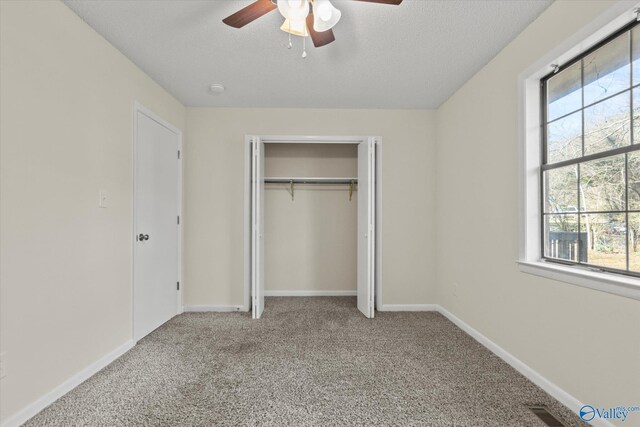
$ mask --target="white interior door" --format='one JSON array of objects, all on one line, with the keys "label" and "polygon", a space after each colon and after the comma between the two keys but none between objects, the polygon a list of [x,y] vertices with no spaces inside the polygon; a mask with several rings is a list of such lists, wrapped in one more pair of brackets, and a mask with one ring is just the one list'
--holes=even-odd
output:
[{"label": "white interior door", "polygon": [[374,140],[370,138],[358,145],[358,208],[357,271],[357,307],[368,318],[374,317],[375,255],[375,153]]},{"label": "white interior door", "polygon": [[152,118],[138,109],[136,115],[135,156],[134,222],[135,226],[134,259],[134,286],[133,305],[134,341],[140,339],[177,314],[178,310],[179,254],[179,226],[178,222],[180,173],[178,152],[180,141],[180,135]]},{"label": "white interior door", "polygon": [[252,309],[252,316],[255,320],[260,318],[264,309],[264,237],[263,239],[264,228],[264,144],[259,137],[255,137],[252,141],[252,210]]}]

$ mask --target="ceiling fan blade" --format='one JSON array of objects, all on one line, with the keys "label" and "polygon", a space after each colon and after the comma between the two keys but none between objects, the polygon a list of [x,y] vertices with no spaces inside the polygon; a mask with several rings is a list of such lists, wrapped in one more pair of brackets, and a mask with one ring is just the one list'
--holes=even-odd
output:
[{"label": "ceiling fan blade", "polygon": [[251,22],[277,8],[277,5],[270,0],[258,0],[224,19],[223,22],[228,25],[235,28],[241,28]]},{"label": "ceiling fan blade", "polygon": [[306,19],[307,27],[310,36],[315,47],[321,47],[335,41],[335,37],[331,29],[322,32],[318,32],[313,29],[314,18],[312,14],[309,14]]},{"label": "ceiling fan blade", "polygon": [[358,1],[374,3],[386,4],[393,5],[397,5],[401,4],[403,0],[355,0],[353,1]]}]

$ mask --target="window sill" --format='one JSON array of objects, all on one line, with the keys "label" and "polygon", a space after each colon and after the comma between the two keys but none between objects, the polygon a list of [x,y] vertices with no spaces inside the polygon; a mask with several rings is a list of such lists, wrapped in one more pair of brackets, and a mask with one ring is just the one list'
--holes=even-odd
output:
[{"label": "window sill", "polygon": [[640,300],[640,279],[611,273],[590,271],[581,267],[567,266],[552,263],[543,261],[518,261],[520,271],[526,273],[572,284],[633,299]]}]

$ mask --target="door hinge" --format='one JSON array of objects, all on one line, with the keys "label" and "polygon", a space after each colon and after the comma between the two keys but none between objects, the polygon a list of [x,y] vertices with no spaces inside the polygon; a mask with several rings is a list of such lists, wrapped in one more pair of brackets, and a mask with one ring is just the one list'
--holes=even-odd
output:
[{"label": "door hinge", "polygon": [[177,158],[180,159],[181,157],[181,152],[179,149],[177,152]]},{"label": "door hinge", "polygon": [[177,219],[177,223],[179,226],[180,222],[180,217],[178,214]]},{"label": "door hinge", "polygon": [[180,283],[178,280],[177,285],[177,290],[180,290]]}]

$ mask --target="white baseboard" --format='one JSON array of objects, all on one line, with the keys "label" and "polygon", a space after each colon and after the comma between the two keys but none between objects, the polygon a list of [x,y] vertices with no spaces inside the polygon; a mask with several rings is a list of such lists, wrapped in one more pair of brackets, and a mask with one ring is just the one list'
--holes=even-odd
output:
[{"label": "white baseboard", "polygon": [[272,297],[291,296],[300,297],[323,296],[357,296],[357,291],[353,290],[348,290],[344,291],[340,290],[318,291],[314,290],[302,291],[295,291],[265,290],[265,297]]},{"label": "white baseboard", "polygon": [[[536,371],[495,343],[475,329],[454,315],[443,307],[438,305],[438,311],[453,323],[524,376],[576,414],[583,405],[579,400],[547,379]],[[613,427],[615,426],[605,419],[595,419],[589,424],[599,427]]]},{"label": "white baseboard", "polygon": [[438,311],[439,306],[436,304],[383,304],[382,307],[378,308],[378,311],[391,312],[419,312],[434,311]]},{"label": "white baseboard", "polygon": [[184,312],[244,312],[248,311],[246,307],[242,306],[238,306],[214,305],[189,305],[184,307]]},{"label": "white baseboard", "polygon": [[135,345],[133,340],[129,340],[106,355],[102,357],[44,395],[1,423],[1,427],[18,427],[58,399],[66,394],[105,367],[117,359],[129,350]]}]

